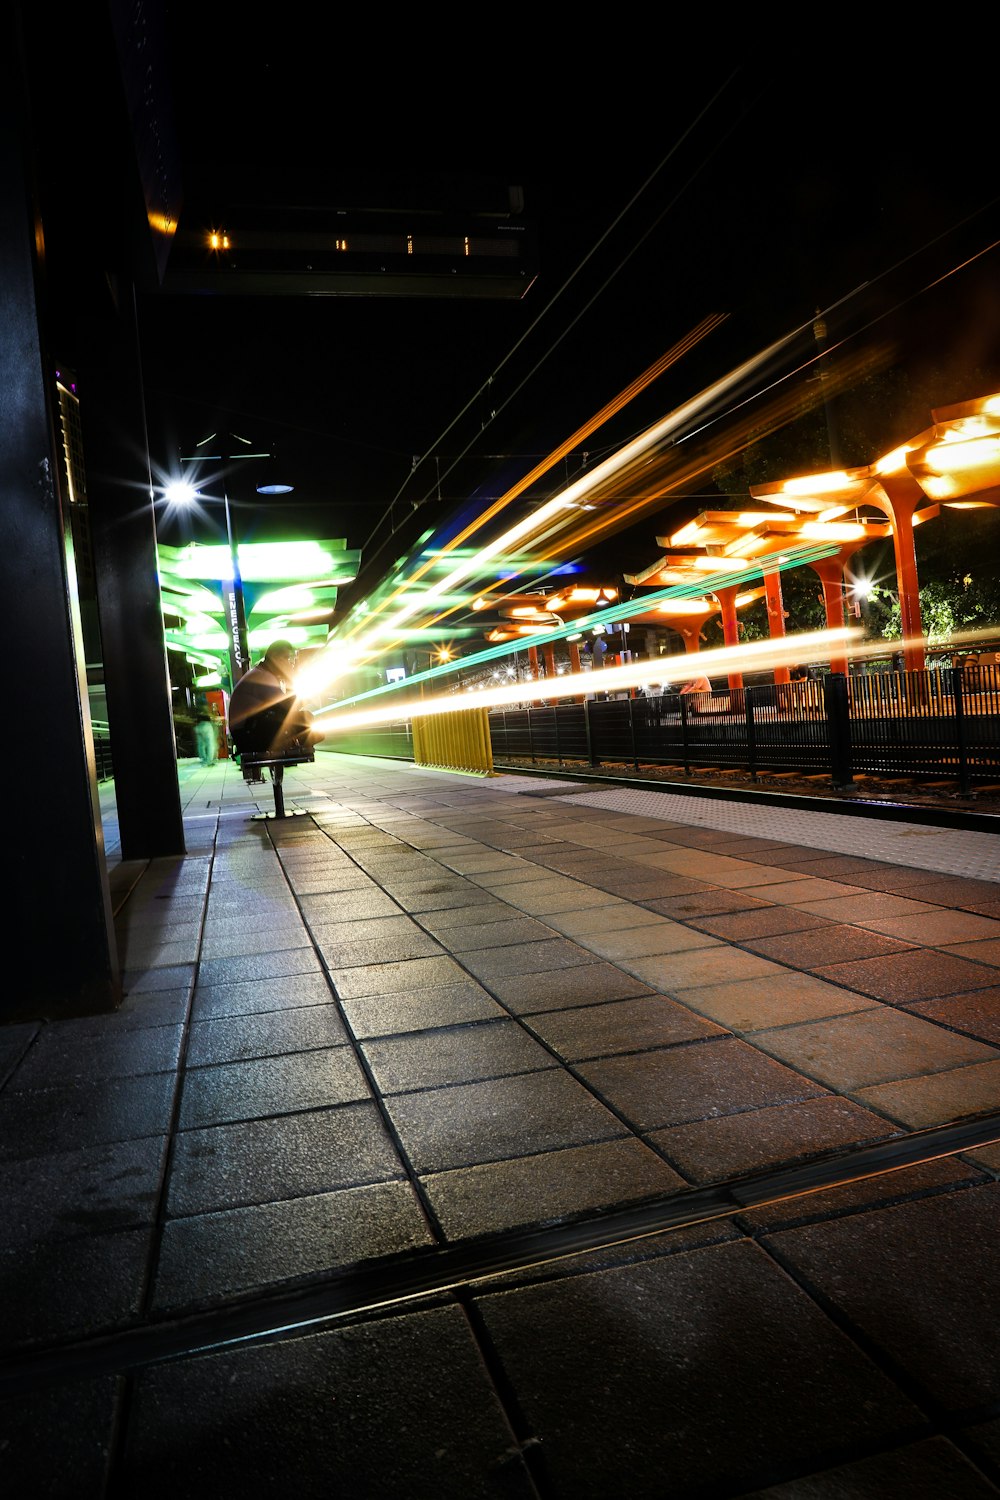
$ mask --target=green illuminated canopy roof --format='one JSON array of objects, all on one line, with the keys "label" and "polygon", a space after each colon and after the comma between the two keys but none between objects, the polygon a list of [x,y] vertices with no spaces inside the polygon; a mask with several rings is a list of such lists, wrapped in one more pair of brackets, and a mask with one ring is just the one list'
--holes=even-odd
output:
[{"label": "green illuminated canopy roof", "polygon": [[[257,659],[272,639],[289,639],[300,649],[325,645],[339,587],[357,577],[361,552],[347,548],[345,540],[298,541],[239,544],[239,556],[251,657]],[[227,678],[229,646],[222,586],[232,581],[232,568],[228,546],[191,543],[181,547],[158,544],[159,578],[167,648],[182,652],[193,666],[199,685],[209,687]]]}]

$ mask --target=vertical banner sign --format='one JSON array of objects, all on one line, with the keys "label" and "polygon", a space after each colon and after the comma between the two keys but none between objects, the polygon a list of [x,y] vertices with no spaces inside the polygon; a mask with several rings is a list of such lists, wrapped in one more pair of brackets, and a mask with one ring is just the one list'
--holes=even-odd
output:
[{"label": "vertical banner sign", "polygon": [[240,623],[241,625],[236,588],[231,586],[224,589],[229,639],[229,649],[231,673],[231,687],[235,684],[245,672],[247,664],[243,659]]}]

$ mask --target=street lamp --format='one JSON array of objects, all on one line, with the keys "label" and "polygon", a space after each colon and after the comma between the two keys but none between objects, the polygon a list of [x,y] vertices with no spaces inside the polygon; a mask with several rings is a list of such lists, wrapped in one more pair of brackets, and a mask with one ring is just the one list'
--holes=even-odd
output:
[{"label": "street lamp", "polygon": [[[227,477],[231,466],[237,461],[273,459],[269,451],[250,451],[252,446],[249,440],[232,433],[213,433],[196,445],[199,451],[193,455],[180,457],[181,464],[222,463],[221,481],[232,576],[230,587],[224,593],[230,661],[231,690],[250,666],[246,614],[238,545],[229,499]],[[201,496],[195,484],[182,482],[168,487],[167,498],[188,503]],[[291,493],[293,485],[274,482],[269,475],[256,486],[257,492],[266,495]],[[219,451],[203,451],[213,447]]]}]

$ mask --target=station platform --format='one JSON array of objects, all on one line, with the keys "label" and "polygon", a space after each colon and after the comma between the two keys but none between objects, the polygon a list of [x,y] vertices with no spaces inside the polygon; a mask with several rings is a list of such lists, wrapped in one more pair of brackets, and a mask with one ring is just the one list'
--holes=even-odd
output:
[{"label": "station platform", "polygon": [[115,1014],[0,1026],[0,1491],[6,1499],[180,1496],[556,1500],[833,1500],[833,1496],[971,1499],[1000,1494],[1000,844],[992,830],[763,803],[510,774],[478,777],[326,752],[284,775],[285,818],[274,818],[271,785],[247,787],[233,763],[180,762],[187,855],[144,863],[121,860],[111,782],[100,798],[126,996]]}]

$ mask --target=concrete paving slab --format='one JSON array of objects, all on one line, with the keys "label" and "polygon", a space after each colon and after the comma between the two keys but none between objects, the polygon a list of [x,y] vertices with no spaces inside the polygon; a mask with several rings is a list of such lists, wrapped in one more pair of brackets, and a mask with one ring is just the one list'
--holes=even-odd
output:
[{"label": "concrete paving slab", "polygon": [[821,926],[762,937],[743,936],[739,941],[749,950],[780,963],[801,969],[812,970],[834,963],[867,958],[906,951],[914,944],[885,936],[881,931],[867,929],[845,923],[825,922]]},{"label": "concrete paving slab", "polygon": [[339,998],[350,999],[372,995],[389,994],[464,981],[468,976],[467,971],[450,956],[403,959],[397,962],[358,965],[342,969],[331,967],[330,976]]},{"label": "concrete paving slab", "polygon": [[715,984],[685,988],[682,993],[683,1004],[737,1033],[751,1033],[766,1027],[794,1024],[821,1017],[839,1015],[873,1007],[879,1003],[871,998],[800,972],[780,971],[763,982],[758,978],[724,981]]},{"label": "concrete paving slab", "polygon": [[130,1438],[124,1460],[123,1483],[153,1500],[175,1500],[190,1479],[192,1424],[200,1435],[199,1483],[206,1493],[251,1495],[260,1489],[260,1475],[279,1474],[287,1494],[303,1496],[315,1491],[315,1476],[322,1475],[326,1494],[358,1494],[359,1478],[369,1496],[406,1496],[410,1500],[467,1500],[501,1493],[507,1500],[538,1500],[514,1434],[463,1310],[448,1305],[256,1348],[216,1353],[147,1371],[137,1384]]},{"label": "concrete paving slab", "polygon": [[384,1101],[403,1147],[417,1172],[421,1175],[486,1162],[533,1155],[551,1149],[628,1136],[628,1129],[581,1084],[560,1069],[550,1069],[543,1072],[391,1096]]},{"label": "concrete paving slab", "polygon": [[618,1115],[643,1134],[672,1125],[823,1095],[827,1091],[819,1084],[776,1062],[737,1038],[725,1036],[625,1056],[578,1063],[577,1072]]},{"label": "concrete paving slab", "polygon": [[912,1015],[882,1005],[850,1014],[754,1033],[754,1044],[835,1089],[852,1093],[871,1085],[995,1060],[1000,1064],[1000,1052],[972,1038],[963,1037]]},{"label": "concrete paving slab", "polygon": [[276,1116],[370,1098],[370,1090],[352,1048],[345,1044],[333,1048],[186,1068],[181,1092],[178,1125],[183,1130],[209,1124]]},{"label": "concrete paving slab", "polygon": [[943,1437],[938,1436],[907,1444],[894,1450],[832,1467],[824,1473],[801,1477],[745,1495],[745,1500],[834,1500],[850,1495],[855,1500],[913,1500],[920,1496],[948,1496],[950,1500],[985,1500],[997,1494],[997,1488],[954,1443]]},{"label": "concrete paving slab", "polygon": [[894,1206],[880,1214],[858,1214],[776,1234],[765,1240],[799,1281],[814,1287],[858,1333],[890,1359],[924,1401],[953,1412],[976,1408],[1000,1398],[1000,1308],[993,1293],[1000,1272],[1000,1247],[995,1230],[1000,1206],[1000,1184],[991,1183]]},{"label": "concrete paving slab", "polygon": [[649,910],[679,920],[683,920],[729,913],[749,913],[766,909],[765,904],[745,890],[735,891],[703,885],[700,890],[692,890],[684,894],[657,898],[644,904]]},{"label": "concrete paving slab", "polygon": [[171,1220],[165,1227],[153,1294],[153,1307],[160,1312],[190,1311],[238,1295],[268,1291],[368,1259],[412,1251],[433,1244],[426,1218],[409,1183],[396,1181],[326,1192],[277,1202]]},{"label": "concrete paving slab", "polygon": [[995,969],[952,954],[925,948],[914,948],[896,954],[819,966],[815,971],[818,976],[893,1004],[901,1004],[992,986],[996,980]]},{"label": "concrete paving slab", "polygon": [[95,1080],[177,1070],[185,1031],[180,1024],[141,1028],[120,1029],[113,1034],[87,1033],[72,1025],[67,1028],[57,1023],[42,1030],[10,1081],[11,1091],[91,1083]]},{"label": "concrete paving slab", "polygon": [[953,1068],[948,1071],[919,1076],[856,1090],[856,1098],[911,1129],[922,1129],[977,1115],[1000,1111],[1000,1061],[986,1061]]},{"label": "concrete paving slab", "polygon": [[42,1241],[10,1251],[0,1251],[0,1346],[10,1351],[75,1340],[129,1326],[139,1317],[144,1305],[150,1256],[154,1241],[153,1229],[146,1226],[136,1229],[90,1234],[72,1240]]},{"label": "concrete paving slab", "polygon": [[421,1183],[447,1240],[458,1240],[588,1213],[669,1193],[685,1186],[685,1179],[634,1137],[560,1149],[421,1176]]},{"label": "concrete paving slab", "polygon": [[451,1027],[367,1040],[362,1043],[362,1049],[379,1091],[386,1094],[441,1086],[540,1070],[554,1066],[555,1061],[548,1049],[532,1039],[518,1023],[509,1019],[491,1019]]},{"label": "concrete paving slab", "polygon": [[505,948],[530,942],[545,941],[553,937],[553,929],[536,919],[509,912],[508,920],[496,920],[486,923],[476,923],[470,920],[467,925],[453,926],[437,933],[437,941],[440,946],[455,954],[476,953],[491,949]]},{"label": "concrete paving slab", "polygon": [[612,964],[586,962],[570,968],[546,972],[490,977],[489,990],[515,1015],[530,1015],[536,1012],[656,993],[654,988]]},{"label": "concrete paving slab", "polygon": [[571,1062],[673,1045],[723,1033],[721,1028],[692,1012],[690,1008],[661,995],[651,995],[532,1014],[527,1021],[531,1031],[559,1056]]},{"label": "concrete paving slab", "polygon": [[781,976],[784,971],[780,966],[753,954],[737,950],[706,935],[702,935],[702,942],[688,951],[649,958],[623,958],[619,961],[622,968],[639,978],[658,991],[678,995],[691,988],[699,988],[718,983],[752,979],[768,982]]},{"label": "concrete paving slab", "polygon": [[552,970],[573,968],[589,962],[591,955],[582,945],[560,937],[551,938],[475,953],[464,953],[461,960],[473,975],[492,988],[496,979],[527,974],[538,975]]},{"label": "concrete paving slab", "polygon": [[709,936],[663,916],[659,921],[637,928],[619,929],[612,918],[610,931],[579,936],[580,943],[591,951],[607,959],[632,961],[638,958],[676,954],[694,949],[707,950],[718,942]]},{"label": "concrete paving slab", "polygon": [[177,1135],[167,1205],[171,1218],[285,1199],[403,1177],[403,1169],[375,1106],[367,1102],[285,1116],[183,1131]]},{"label": "concrete paving slab", "polygon": [[189,1032],[186,1063],[188,1068],[217,1063],[230,1063],[248,1059],[292,1054],[335,1046],[346,1042],[348,1038],[344,1023],[336,1006],[330,1003],[240,1016],[234,1015],[193,1022]]},{"label": "concrete paving slab", "polygon": [[403,1034],[472,1021],[503,1018],[507,1013],[483,987],[469,977],[457,983],[384,995],[373,995],[341,1001],[343,1012],[356,1039]]},{"label": "concrete paving slab", "polygon": [[913,1013],[995,1045],[1000,1045],[1000,986],[950,997],[910,1003],[906,1008]]},{"label": "concrete paving slab", "polygon": [[153,1074],[92,1080],[62,1086],[19,1090],[7,1086],[0,1095],[0,1162],[11,1162],[84,1147],[167,1135],[177,1082],[174,1071]]},{"label": "concrete paving slab", "polygon": [[[540,1441],[547,1487],[552,1494],[596,1496],[620,1493],[624,1475],[631,1494],[735,1493],[769,1482],[776,1474],[807,1465],[815,1452],[898,1444],[923,1425],[920,1409],[756,1245],[740,1242],[476,1298],[476,1306],[532,1432]],[[657,1308],[656,1318],[636,1319],[639,1307]],[[656,1392],[656,1414],[650,1417],[649,1392]]]},{"label": "concrete paving slab", "polygon": [[[332,997],[331,987],[325,975],[316,969],[305,972],[225,983],[199,983],[194,993],[192,1004],[192,1020],[199,1022],[227,1017],[246,1016],[296,1010],[313,1006],[324,1007],[330,1004]],[[311,948],[310,956],[315,957]]]},{"label": "concrete paving slab", "polygon": [[828,1095],[703,1119],[650,1132],[649,1142],[693,1184],[721,1181],[841,1150],[878,1142],[900,1132],[882,1117],[850,1101]]}]

